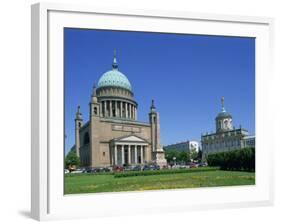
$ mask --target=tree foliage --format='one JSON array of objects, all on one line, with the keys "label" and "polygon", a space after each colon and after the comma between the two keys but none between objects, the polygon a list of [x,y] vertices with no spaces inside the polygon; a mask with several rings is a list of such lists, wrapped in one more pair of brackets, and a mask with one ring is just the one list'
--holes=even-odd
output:
[{"label": "tree foliage", "polygon": [[165,152],[165,157],[168,163],[174,163],[174,158],[173,160],[174,156],[176,158],[175,162],[177,163],[181,163],[184,164],[188,162],[190,162],[190,153],[185,151],[180,151],[180,152],[176,150],[170,150]]},{"label": "tree foliage", "polygon": [[229,170],[250,171],[255,171],[255,148],[246,148],[242,149],[232,150],[231,151],[215,153],[211,154],[207,156],[207,161],[209,166],[218,166],[223,170]]},{"label": "tree foliage", "polygon": [[65,159],[65,167],[67,168],[71,166],[79,166],[80,164],[80,160],[78,156],[77,157],[76,152],[75,150],[71,150],[67,155]]}]

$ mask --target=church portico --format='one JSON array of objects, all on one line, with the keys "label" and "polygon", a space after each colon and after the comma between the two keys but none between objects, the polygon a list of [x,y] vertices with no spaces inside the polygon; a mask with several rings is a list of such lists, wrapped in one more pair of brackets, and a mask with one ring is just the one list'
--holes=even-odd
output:
[{"label": "church portico", "polygon": [[[148,146],[149,145],[146,141],[135,136],[128,136],[130,137],[121,138],[117,140],[114,139],[111,144],[111,164],[114,165],[122,165],[126,164],[127,165],[138,164],[142,164],[149,159],[146,158]],[[130,139],[139,140],[135,142],[129,142]]]}]

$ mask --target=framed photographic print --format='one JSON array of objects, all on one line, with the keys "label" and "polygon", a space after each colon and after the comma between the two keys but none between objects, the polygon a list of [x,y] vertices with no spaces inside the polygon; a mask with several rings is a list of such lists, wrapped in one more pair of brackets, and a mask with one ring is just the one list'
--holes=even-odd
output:
[{"label": "framed photographic print", "polygon": [[39,220],[66,218],[94,217],[170,211],[174,212],[195,209],[268,205],[273,203],[272,175],[272,163],[273,147],[269,131],[272,121],[270,115],[273,75],[271,69],[272,32],[273,19],[267,18],[176,12],[114,9],[100,9],[89,7],[40,3],[32,6],[32,197],[32,217]]}]

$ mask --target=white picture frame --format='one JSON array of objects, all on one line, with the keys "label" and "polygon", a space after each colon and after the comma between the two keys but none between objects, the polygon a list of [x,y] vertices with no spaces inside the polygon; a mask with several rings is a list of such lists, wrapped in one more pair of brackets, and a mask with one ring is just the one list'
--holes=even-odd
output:
[{"label": "white picture frame", "polygon": [[[42,220],[110,216],[145,213],[177,212],[195,209],[201,209],[269,205],[273,204],[273,151],[274,147],[269,130],[273,119],[270,115],[270,108],[273,103],[271,97],[273,93],[271,88],[273,80],[272,64],[273,34],[273,19],[270,18],[179,12],[115,9],[104,9],[87,6],[41,3],[32,5],[32,155],[31,212],[33,219]],[[63,27],[98,28],[107,29],[202,34],[209,35],[246,36],[256,38],[256,186],[223,187],[137,192],[107,193],[76,195],[63,195],[63,188],[63,66]],[[122,207],[129,204],[125,211]],[[73,203],[77,206],[68,206]]]}]

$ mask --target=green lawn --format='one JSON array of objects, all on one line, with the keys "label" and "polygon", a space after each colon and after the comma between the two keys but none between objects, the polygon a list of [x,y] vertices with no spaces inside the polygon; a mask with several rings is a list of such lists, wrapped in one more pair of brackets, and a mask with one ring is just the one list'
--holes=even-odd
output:
[{"label": "green lawn", "polygon": [[205,187],[222,186],[245,185],[255,185],[255,173],[249,172],[227,171],[217,170],[215,171],[206,171],[191,173],[186,173],[166,174],[146,176],[138,176],[117,178],[112,175],[75,174],[69,175],[65,175],[65,194],[85,193],[108,192],[131,191],[138,191],[151,190],[164,189],[187,188]]}]

